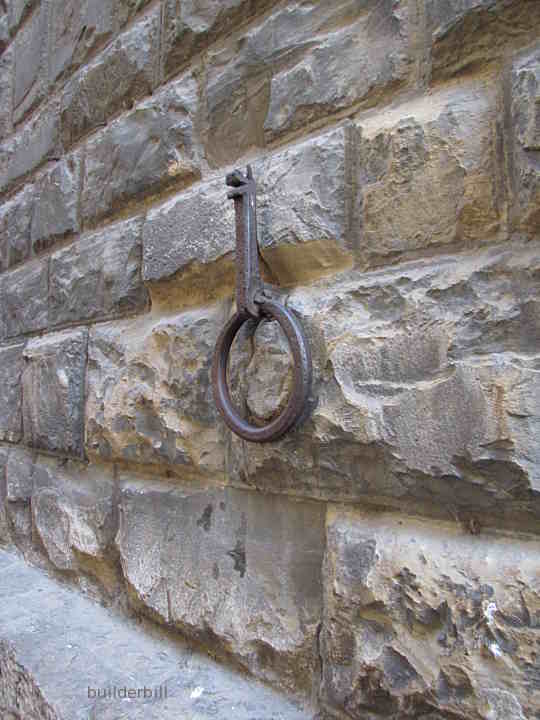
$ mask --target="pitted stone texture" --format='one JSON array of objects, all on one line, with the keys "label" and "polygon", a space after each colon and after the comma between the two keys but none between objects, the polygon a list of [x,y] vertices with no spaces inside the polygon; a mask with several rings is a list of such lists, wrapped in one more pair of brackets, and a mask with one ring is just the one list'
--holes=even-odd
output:
[{"label": "pitted stone texture", "polygon": [[6,337],[13,337],[23,334],[44,329],[48,322],[48,260],[35,260],[7,273],[0,278],[0,296],[2,300],[2,313],[4,318]]},{"label": "pitted stone texture", "polygon": [[11,536],[7,514],[6,505],[6,469],[8,458],[8,449],[0,446],[0,544],[5,546],[11,544]]},{"label": "pitted stone texture", "polygon": [[188,183],[201,175],[198,166],[198,151],[193,125],[197,110],[197,84],[192,74],[188,73],[170,85],[163,91],[138,105],[131,113],[112,123],[103,131],[92,137],[85,147],[85,167],[82,198],[82,212],[85,222],[91,223],[103,216],[118,210],[125,211],[126,203],[137,200],[163,189],[172,183]]},{"label": "pitted stone texture", "polygon": [[531,235],[537,234],[540,229],[540,49],[536,49],[533,53],[515,62],[512,73],[512,121],[510,131],[514,133],[514,161],[516,204],[514,210],[517,228]]},{"label": "pitted stone texture", "polygon": [[534,648],[537,639],[540,602],[540,584],[537,569],[538,541],[465,534],[454,525],[432,525],[411,519],[406,522],[396,517],[334,512],[329,515],[325,576],[325,618],[321,635],[323,660],[323,697],[328,706],[354,719],[379,718],[509,718],[523,720],[537,715],[540,704]]},{"label": "pitted stone texture", "polygon": [[22,356],[23,344],[0,348],[0,440],[6,440],[12,442],[19,442],[22,435],[22,414],[21,375],[23,367],[23,360]]},{"label": "pitted stone texture", "polygon": [[61,720],[55,711],[44,699],[39,687],[28,672],[17,661],[12,646],[0,640],[0,704],[3,720],[18,720],[22,717],[32,720]]},{"label": "pitted stone texture", "polygon": [[36,7],[31,16],[18,33],[14,40],[15,57],[14,90],[13,100],[14,108],[14,118],[16,122],[41,99],[47,87],[47,48],[48,2],[42,2]]},{"label": "pitted stone texture", "polygon": [[435,98],[431,96],[399,107],[382,118],[378,115],[359,124],[358,151],[358,214],[359,222],[357,246],[360,258],[367,264],[395,258],[404,253],[451,243],[484,243],[504,237],[504,205],[498,176],[496,123],[497,113],[495,93],[491,86],[476,84],[440,92]]},{"label": "pitted stone texture", "polygon": [[57,325],[133,313],[145,309],[148,301],[147,294],[141,280],[141,260],[142,254],[141,221],[136,219],[110,226],[102,231],[85,236],[77,242],[53,254],[50,261],[50,324]]},{"label": "pitted stone texture", "polygon": [[31,231],[33,251],[36,253],[51,246],[58,239],[68,234],[78,232],[80,226],[78,213],[79,199],[80,167],[80,156],[71,154],[43,173],[36,179]]},{"label": "pitted stone texture", "polygon": [[83,438],[84,408],[84,393],[87,347],[87,330],[75,330],[54,333],[29,341],[24,352],[26,364],[23,374],[23,416],[24,436],[26,444],[33,447],[80,457],[84,455]]},{"label": "pitted stone texture", "polygon": [[107,460],[124,460],[153,465],[163,464],[184,477],[194,474],[213,475],[223,472],[223,452],[217,415],[211,394],[210,373],[212,354],[218,334],[225,320],[224,307],[216,306],[203,308],[156,321],[151,316],[134,321],[96,326],[91,332],[89,350],[88,395],[86,410],[86,448],[90,456]]},{"label": "pitted stone texture", "polygon": [[12,117],[12,94],[14,66],[14,53],[11,48],[6,51],[2,49],[2,19],[0,16],[0,56],[0,142],[9,135],[13,128]]},{"label": "pitted stone texture", "polygon": [[504,56],[510,47],[515,48],[528,45],[538,39],[537,28],[540,22],[540,5],[534,0],[426,0],[425,9],[428,40],[432,46],[430,55],[433,79],[439,80],[476,66],[485,66],[488,61]]},{"label": "pitted stone texture", "polygon": [[22,191],[0,206],[0,228],[1,242],[5,244],[5,257],[3,269],[29,259],[31,252],[31,222],[34,205],[34,185],[26,185]]},{"label": "pitted stone texture", "polygon": [[[390,270],[344,276],[339,283],[324,282],[292,292],[287,302],[299,315],[309,337],[313,355],[315,403],[308,421],[276,443],[265,445],[247,444],[231,434],[231,453],[227,465],[231,482],[273,491],[335,499],[363,499],[374,502],[425,503],[425,511],[451,514],[474,508],[510,516],[523,511],[537,525],[540,454],[540,402],[538,292],[540,249],[537,244],[504,246],[459,256],[406,264]],[[271,388],[282,371],[283,353],[265,354],[265,344],[256,342],[247,358],[253,366],[262,357],[257,385],[247,387],[246,403],[257,403],[260,386]]]},{"label": "pitted stone texture", "polygon": [[332,3],[290,3],[278,9],[255,26],[240,34],[226,44],[211,51],[209,55],[207,106],[209,128],[208,143],[209,158],[216,164],[227,162],[255,147],[261,147],[269,140],[328,114],[361,102],[368,104],[387,90],[398,87],[407,81],[411,70],[407,46],[408,21],[406,3],[398,1],[381,3],[374,0],[358,3],[353,0],[342,0]]},{"label": "pitted stone texture", "polygon": [[284,498],[228,489],[189,490],[167,485],[150,487],[127,479],[123,484],[118,545],[123,569],[138,608],[194,637],[216,641],[256,675],[271,680],[278,679],[293,690],[309,689],[318,661],[315,651],[315,639],[321,616],[321,591],[320,578],[324,536],[324,508],[321,504],[292,502]]},{"label": "pitted stone texture", "polygon": [[111,45],[70,80],[63,93],[61,114],[63,142],[67,147],[119,111],[130,108],[135,100],[151,93],[155,84],[156,68],[159,39],[160,9],[155,8],[124,33],[117,37]]},{"label": "pitted stone texture", "polygon": [[32,487],[33,453],[24,447],[10,448],[6,466],[6,478],[5,509],[9,530],[10,540],[23,551],[27,551],[31,548],[32,540],[32,525],[30,503]]}]

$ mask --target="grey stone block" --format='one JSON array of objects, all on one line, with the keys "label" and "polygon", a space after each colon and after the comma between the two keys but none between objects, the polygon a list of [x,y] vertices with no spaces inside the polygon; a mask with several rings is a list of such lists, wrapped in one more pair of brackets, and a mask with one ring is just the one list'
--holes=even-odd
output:
[{"label": "grey stone block", "polygon": [[15,63],[13,100],[15,121],[19,120],[24,114],[35,106],[42,98],[46,90],[48,77],[47,73],[48,3],[43,1],[37,6],[28,20],[17,34],[14,40]]},{"label": "grey stone block", "polygon": [[84,392],[87,346],[87,333],[84,329],[51,334],[30,341],[25,348],[24,355],[26,363],[23,373],[23,416],[24,438],[27,445],[49,451],[80,457],[84,455],[83,438],[84,410]]},{"label": "grey stone block", "polygon": [[14,70],[14,53],[12,48],[6,51],[2,51],[1,26],[0,27],[0,66],[0,141],[4,140],[11,132],[13,128],[12,111],[13,78]]},{"label": "grey stone block", "polygon": [[48,260],[35,260],[3,275],[0,279],[0,294],[2,298],[2,312],[4,319],[6,337],[13,337],[23,334],[44,329],[48,322]]},{"label": "grey stone block", "polygon": [[193,122],[197,112],[197,84],[192,74],[188,73],[150,99],[139,104],[131,113],[112,123],[103,131],[94,136],[85,146],[85,166],[82,197],[82,212],[85,223],[91,223],[114,211],[125,210],[126,204],[162,190],[172,183],[187,183],[200,176],[198,165],[198,151],[194,134]]},{"label": "grey stone block", "polygon": [[51,168],[44,171],[36,180],[31,229],[32,245],[34,253],[38,253],[54,244],[56,240],[68,234],[78,232],[80,226],[79,215],[80,155],[76,154],[67,156],[57,163]]},{"label": "grey stone block", "polygon": [[[122,485],[120,525],[117,541],[124,573],[142,610],[196,638],[212,638],[257,676],[272,680],[277,672],[283,684],[296,691],[310,689],[318,660],[315,653],[315,639],[321,616],[321,567],[324,544],[324,506],[316,503],[296,503],[282,497],[227,489],[186,490],[170,485],[148,487],[121,477]],[[141,557],[141,546],[155,549]]]},{"label": "grey stone block", "polygon": [[15,345],[7,347],[0,348],[0,439],[12,442],[19,442],[22,436],[22,405],[21,376],[23,368],[22,352],[25,345]]},{"label": "grey stone block", "polygon": [[152,92],[156,82],[156,70],[159,41],[160,9],[155,8],[124,33],[117,37],[111,45],[86,66],[69,81],[62,96],[61,119],[64,144],[68,146],[115,114],[131,107],[134,101]]},{"label": "grey stone block", "polygon": [[5,248],[5,260],[4,269],[29,259],[31,255],[31,238],[30,234],[32,213],[34,206],[34,185],[26,185],[22,191],[0,206],[0,231]]},{"label": "grey stone block", "polygon": [[148,301],[147,293],[142,283],[141,276],[142,245],[140,220],[135,219],[115,225],[97,233],[86,235],[77,242],[53,254],[50,261],[50,322],[52,326],[131,313],[145,309]]}]

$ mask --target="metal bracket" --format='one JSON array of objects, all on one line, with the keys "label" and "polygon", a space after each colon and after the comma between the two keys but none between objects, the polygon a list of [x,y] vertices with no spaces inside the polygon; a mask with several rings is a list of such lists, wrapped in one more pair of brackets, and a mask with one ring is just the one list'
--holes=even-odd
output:
[{"label": "metal bracket", "polygon": [[[237,311],[223,329],[217,341],[213,361],[212,375],[214,399],[219,410],[229,428],[244,439],[255,442],[267,442],[278,439],[294,426],[303,415],[311,389],[312,379],[312,363],[309,345],[302,326],[295,313],[274,298],[274,287],[263,282],[260,274],[256,211],[256,186],[251,167],[248,166],[245,176],[239,169],[227,174],[226,184],[233,189],[227,192],[227,197],[235,201],[236,229],[236,297]],[[240,416],[231,399],[227,381],[227,373],[229,353],[236,334],[245,322],[254,319],[258,321],[264,318],[270,318],[279,322],[289,342],[294,360],[293,388],[286,406],[279,416],[263,427],[252,425]]]}]

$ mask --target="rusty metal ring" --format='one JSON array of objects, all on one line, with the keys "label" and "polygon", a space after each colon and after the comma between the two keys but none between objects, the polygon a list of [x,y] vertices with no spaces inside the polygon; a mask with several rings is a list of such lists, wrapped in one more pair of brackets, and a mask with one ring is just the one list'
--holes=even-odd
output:
[{"label": "rusty metal ring", "polygon": [[284,331],[292,352],[294,367],[293,388],[286,406],[280,414],[267,425],[260,427],[252,425],[239,415],[231,399],[227,381],[227,372],[229,353],[235,337],[244,323],[253,319],[247,312],[238,312],[228,322],[219,336],[214,353],[212,373],[214,400],[227,426],[238,435],[246,440],[254,442],[268,442],[280,438],[299,420],[302,415],[311,390],[312,378],[312,366],[310,349],[301,324],[292,311],[274,300],[263,301],[259,306],[261,313],[259,320],[265,317],[276,320]]}]

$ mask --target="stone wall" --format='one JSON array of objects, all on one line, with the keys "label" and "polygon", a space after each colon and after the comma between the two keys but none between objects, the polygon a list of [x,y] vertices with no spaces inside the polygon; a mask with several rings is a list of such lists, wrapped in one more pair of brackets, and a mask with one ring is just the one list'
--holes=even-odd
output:
[{"label": "stone wall", "polygon": [[[0,541],[101,600],[185,634],[264,679],[315,702],[322,719],[522,720],[540,717],[540,8],[539,0],[160,0],[12,0],[0,6]],[[226,200],[225,173],[251,161],[259,189],[259,232],[265,271],[303,321],[312,345],[315,376],[309,419],[277,444],[252,445],[230,434],[216,413],[208,377],[216,336],[233,310],[235,236],[231,203]],[[286,399],[290,374],[287,346],[277,327],[266,322],[235,348],[231,380],[237,400],[256,422],[272,417]]]}]

